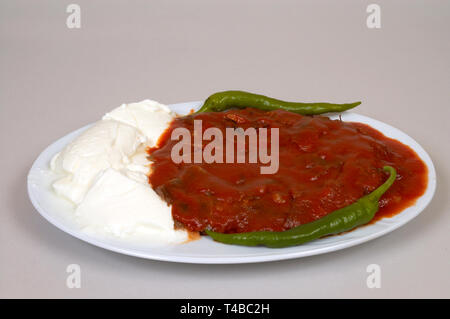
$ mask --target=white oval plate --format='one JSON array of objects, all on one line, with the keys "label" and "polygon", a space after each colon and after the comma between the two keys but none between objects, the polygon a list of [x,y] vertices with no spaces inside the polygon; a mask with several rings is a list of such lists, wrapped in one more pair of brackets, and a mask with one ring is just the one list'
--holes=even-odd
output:
[{"label": "white oval plate", "polygon": [[[421,146],[413,139],[399,130],[382,122],[355,113],[345,112],[341,114],[344,121],[365,123],[378,130],[387,136],[395,139],[411,147],[428,166],[428,185],[424,194],[416,201],[415,205],[407,208],[399,214],[391,218],[386,218],[371,224],[341,235],[323,238],[295,247],[272,249],[264,247],[247,247],[221,244],[213,241],[210,237],[203,236],[200,240],[178,245],[155,246],[102,237],[95,237],[82,231],[73,219],[73,208],[70,203],[56,196],[51,189],[52,174],[49,170],[49,163],[53,155],[58,152],[77,136],[91,125],[86,126],[71,133],[58,140],[45,149],[35,161],[28,175],[28,190],[31,201],[39,213],[52,224],[67,233],[91,244],[116,252],[149,259],[176,262],[211,264],[225,264],[262,262],[289,259],[321,254],[338,250],[357,245],[379,237],[392,231],[407,223],[424,210],[431,200],[434,194],[436,186],[436,176],[433,164],[429,156]],[[203,102],[190,102],[170,105],[171,109],[180,114],[186,114],[192,109],[197,109]],[[337,118],[337,115],[331,115],[330,118]]]}]

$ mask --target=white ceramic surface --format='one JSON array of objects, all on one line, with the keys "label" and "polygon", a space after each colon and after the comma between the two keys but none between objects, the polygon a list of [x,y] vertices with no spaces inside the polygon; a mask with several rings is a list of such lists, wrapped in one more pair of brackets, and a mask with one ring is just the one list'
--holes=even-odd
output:
[{"label": "white ceramic surface", "polygon": [[[35,161],[28,175],[28,190],[31,201],[39,213],[52,224],[65,232],[94,245],[116,252],[149,259],[177,262],[213,264],[224,264],[262,262],[296,258],[326,253],[350,247],[374,239],[390,232],[405,224],[422,212],[432,199],[436,186],[436,176],[433,164],[429,156],[421,146],[413,139],[399,130],[382,122],[364,116],[349,112],[344,112],[341,117],[344,121],[365,123],[380,131],[389,137],[394,138],[411,147],[428,166],[428,185],[426,191],[413,206],[407,208],[399,214],[391,218],[386,218],[342,235],[327,237],[300,246],[277,249],[273,249],[262,247],[247,247],[227,245],[214,242],[208,237],[203,237],[199,240],[185,244],[165,246],[155,246],[118,240],[113,238],[96,237],[86,234],[77,226],[72,217],[73,208],[70,203],[56,196],[51,189],[52,174],[49,170],[49,162],[51,158],[73,139],[90,126],[90,124],[73,132],[56,141],[45,149]],[[189,102],[170,105],[173,110],[180,114],[186,114],[192,109],[197,109],[202,102]],[[330,118],[337,118],[337,115],[331,115]]]}]

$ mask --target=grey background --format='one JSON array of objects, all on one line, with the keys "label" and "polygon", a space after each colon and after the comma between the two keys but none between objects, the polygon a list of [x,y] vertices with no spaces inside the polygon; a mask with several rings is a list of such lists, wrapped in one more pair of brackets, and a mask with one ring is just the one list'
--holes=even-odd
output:
[{"label": "grey background", "polygon": [[[382,8],[382,28],[377,30],[366,28],[366,6],[374,1],[266,1],[235,0],[219,1],[201,0],[179,1],[72,1],[0,1],[0,137],[1,141],[0,226],[0,297],[197,297],[251,297],[290,298],[321,297],[450,297],[450,218],[449,191],[450,11],[450,1],[376,1]],[[65,234],[48,223],[34,210],[26,194],[26,175],[33,161],[44,148],[58,138],[99,118],[107,111],[123,103],[149,98],[171,103],[203,99],[213,92],[226,89],[245,89],[289,100],[324,100],[337,101],[364,100],[357,112],[386,122],[402,130],[417,140],[430,154],[437,169],[438,187],[434,199],[427,209],[409,224],[386,236],[356,247],[324,255],[287,261],[241,265],[193,265],[149,261],[117,254],[90,245]],[[80,264],[82,273],[82,289],[67,289],[66,284],[66,266],[73,263]],[[368,290],[366,266],[372,263],[380,264],[382,274],[382,288]],[[66,7],[71,2],[81,5],[81,29],[68,29]]]}]

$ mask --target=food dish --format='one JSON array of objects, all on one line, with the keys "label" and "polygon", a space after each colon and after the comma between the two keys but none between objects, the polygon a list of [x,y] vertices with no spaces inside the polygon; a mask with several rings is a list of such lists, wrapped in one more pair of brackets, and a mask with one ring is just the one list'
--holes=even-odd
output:
[{"label": "food dish", "polygon": [[[423,205],[423,201],[421,204],[421,201],[425,198],[427,202],[428,200],[429,202],[430,191],[434,191],[434,182],[435,178],[434,173],[434,169],[432,166],[431,160],[429,160],[429,158],[422,150],[419,145],[414,145],[414,143],[410,144],[411,140],[405,139],[406,140],[401,140],[396,136],[391,136],[398,139],[402,142],[405,143],[405,142],[413,148],[418,154],[426,164],[428,168],[428,185],[424,193],[415,204],[409,208],[415,208],[413,207],[419,205],[417,206]],[[344,121],[349,121],[347,120],[353,121],[351,116],[355,116],[360,120],[354,120],[357,122],[361,122],[361,118],[359,116],[349,113],[344,113],[342,117]],[[195,104],[186,105],[185,103],[184,107],[184,111],[187,111],[186,107],[190,109],[190,108],[194,107],[194,105]],[[196,245],[200,245],[196,242],[192,242],[184,246]],[[171,109],[177,110],[180,106],[181,105],[174,105]],[[213,244],[210,240],[206,239],[207,238],[202,238],[201,242],[205,242],[205,239],[210,243]],[[305,253],[304,249],[299,249],[297,252],[302,251],[304,252],[299,255],[305,255]],[[375,225],[379,224],[379,222],[375,223],[377,224],[367,226],[362,228],[369,228]],[[322,239],[319,241],[325,242],[329,240],[329,238],[324,238],[326,239]],[[355,233],[360,232],[360,228],[350,233]],[[391,132],[388,132],[381,130],[384,133],[389,136]],[[344,237],[348,235],[348,234],[343,234],[345,235],[335,236],[336,237]],[[260,252],[266,248],[258,248]],[[357,238],[359,239],[354,242],[360,242],[361,238]],[[306,254],[314,254],[314,253],[310,251]],[[253,259],[246,259],[250,261],[256,261]],[[232,249],[237,249],[239,250],[236,246]],[[274,253],[273,255],[279,255],[278,253]],[[216,245],[223,246],[225,245],[221,245],[216,243]],[[391,219],[395,220],[397,216]],[[199,107],[198,106],[198,102],[195,106]],[[376,127],[374,128],[376,128],[380,130],[380,128]],[[32,176],[31,172],[30,171],[30,176]],[[385,128],[387,127],[383,127],[381,124],[381,127]],[[419,146],[416,149],[415,146]],[[32,183],[28,185],[32,186]],[[228,250],[228,248],[224,248],[226,250]],[[222,248],[216,248],[218,249],[222,249]],[[367,124],[371,124],[373,123],[369,123]],[[407,211],[408,209],[404,210]],[[371,122],[370,119],[369,122]],[[30,193],[32,193],[31,190]],[[311,245],[314,246],[316,245]]]}]

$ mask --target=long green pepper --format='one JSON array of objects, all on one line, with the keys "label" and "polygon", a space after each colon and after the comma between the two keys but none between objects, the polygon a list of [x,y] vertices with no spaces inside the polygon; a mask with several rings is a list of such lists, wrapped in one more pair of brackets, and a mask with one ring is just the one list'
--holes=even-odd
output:
[{"label": "long green pepper", "polygon": [[344,104],[322,103],[314,103],[288,102],[272,98],[262,95],[241,91],[226,91],[213,94],[209,96],[201,108],[196,113],[209,112],[218,112],[233,108],[241,108],[239,109],[250,107],[268,111],[280,109],[304,115],[316,115],[331,112],[342,112],[353,108],[361,104],[361,102],[357,102]]},{"label": "long green pepper", "polygon": [[384,166],[383,170],[390,173],[389,178],[380,186],[371,193],[361,198],[354,203],[343,208],[337,210],[318,220],[302,225],[298,226],[286,231],[278,232],[271,232],[267,231],[227,234],[219,233],[208,230],[204,231],[215,240],[221,243],[249,246],[263,245],[272,248],[279,248],[298,245],[317,239],[324,236],[344,232],[367,223],[372,220],[379,207],[379,199],[391,186],[394,182],[396,178],[396,170],[390,166]]}]

